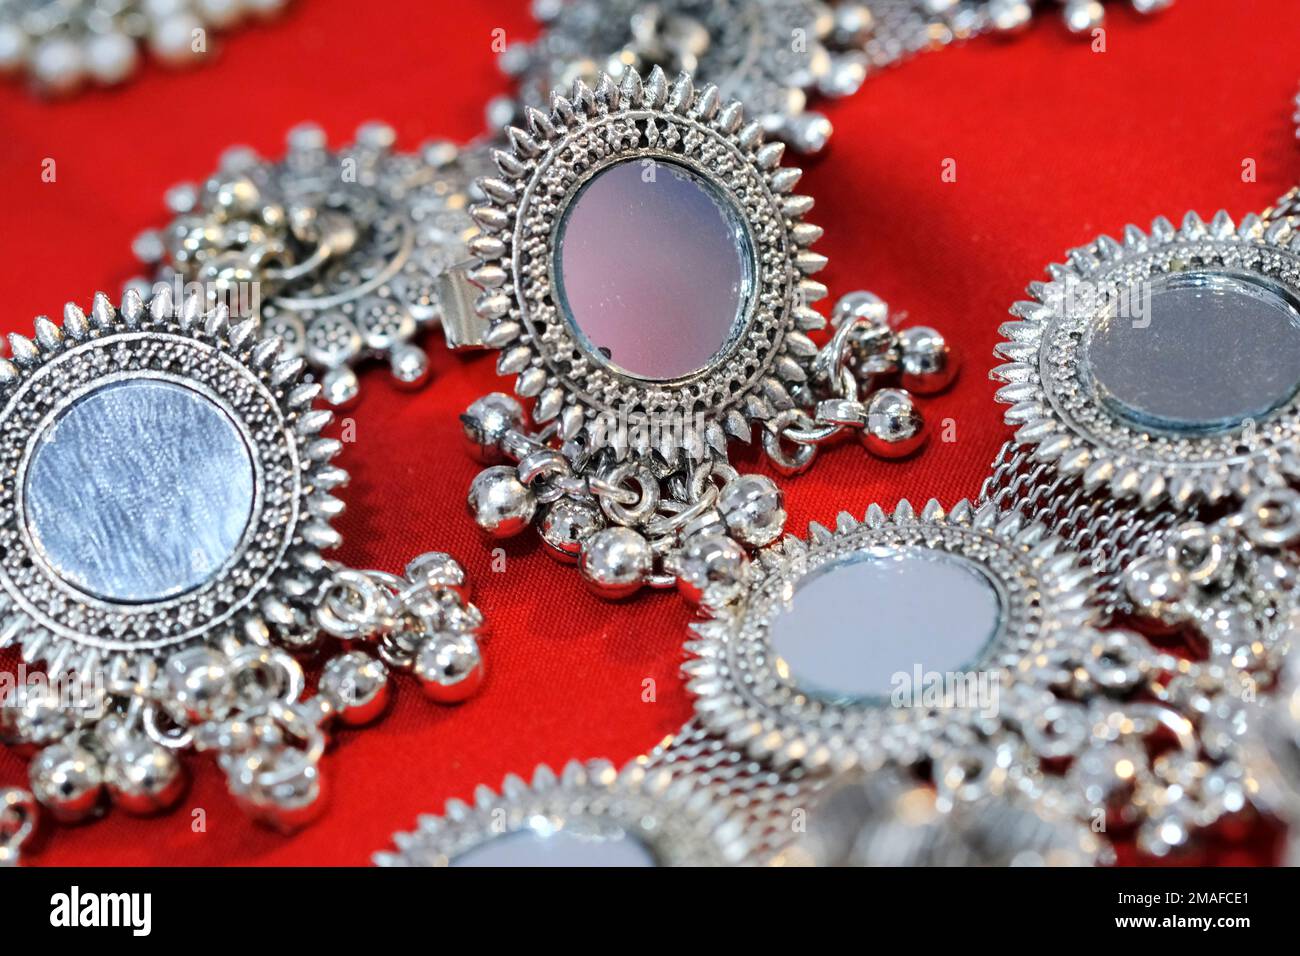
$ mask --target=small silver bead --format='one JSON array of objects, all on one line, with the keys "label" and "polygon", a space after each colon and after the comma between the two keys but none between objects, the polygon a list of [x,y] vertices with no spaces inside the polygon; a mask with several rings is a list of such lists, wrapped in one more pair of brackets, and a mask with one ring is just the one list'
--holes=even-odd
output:
[{"label": "small silver bead", "polygon": [[171,698],[191,722],[203,722],[224,717],[236,703],[237,691],[227,657],[214,649],[200,645],[173,654],[164,665],[164,672]]},{"label": "small silver bead", "polygon": [[14,749],[22,756],[30,756],[39,749],[58,742],[72,730],[75,722],[72,715],[60,705],[58,695],[48,684],[34,685],[23,683],[14,685],[0,702],[0,742]]},{"label": "small silver bead", "polygon": [[475,694],[483,681],[484,667],[478,642],[469,634],[442,633],[433,635],[422,642],[417,649],[413,663],[413,670],[425,695],[436,702],[446,704],[462,702]]},{"label": "small silver bead", "polygon": [[33,795],[59,822],[75,822],[85,819],[97,810],[103,787],[103,772],[98,760],[92,752],[76,743],[64,742],[47,747],[36,756],[29,768],[29,776]]},{"label": "small silver bead", "polygon": [[1089,32],[1101,26],[1104,21],[1104,8],[1099,0],[1065,0],[1065,6],[1062,13],[1067,29],[1075,33],[1082,33]]},{"label": "small silver bead", "polygon": [[784,122],[782,131],[785,138],[800,152],[810,154],[820,152],[826,145],[833,132],[833,125],[825,115],[814,111],[808,111],[792,116]]},{"label": "small silver bead", "polygon": [[138,58],[137,46],[133,40],[122,32],[113,31],[101,34],[96,34],[87,39],[84,49],[85,64],[88,72],[97,81],[104,84],[114,84],[120,82],[134,71]]},{"label": "small silver bead", "polygon": [[524,410],[514,398],[504,393],[493,392],[474,401],[460,418],[471,454],[478,460],[486,464],[494,464],[503,460],[500,444],[508,432],[522,429],[524,420]]},{"label": "small silver bead", "polygon": [[535,496],[519,479],[516,468],[509,465],[498,465],[480,472],[472,482],[468,498],[469,509],[479,527],[496,537],[504,538],[518,534],[528,528],[535,514],[537,506]]},{"label": "small silver bead", "polygon": [[858,91],[867,77],[869,62],[865,54],[857,51],[836,54],[831,59],[830,66],[826,74],[818,79],[818,90],[825,95],[832,97],[843,97],[851,95]]},{"label": "small silver bead", "polygon": [[121,735],[108,747],[103,769],[104,783],[115,805],[132,814],[145,816],[171,807],[181,796],[187,783],[184,769],[174,752],[157,744],[147,737],[138,733]]},{"label": "small silver bead", "polygon": [[79,87],[84,77],[85,66],[82,48],[76,41],[57,37],[39,43],[31,54],[30,67],[33,77],[44,91],[54,94],[68,94]]},{"label": "small silver bead", "polygon": [[328,370],[322,378],[323,396],[326,402],[332,406],[340,408],[345,408],[353,404],[359,395],[360,385],[356,373],[349,366],[342,366]]},{"label": "small silver bead", "polygon": [[860,435],[861,442],[869,452],[881,458],[894,459],[905,457],[918,451],[925,442],[927,435],[922,416],[907,393],[897,389],[880,389],[867,400],[866,424]]},{"label": "small silver bead", "polygon": [[468,600],[470,593],[463,567],[446,552],[426,552],[411,560],[404,569],[404,576],[410,581],[435,590],[444,589],[454,591],[464,600]]},{"label": "small silver bead", "polygon": [[1183,570],[1163,557],[1151,555],[1138,559],[1125,569],[1122,579],[1125,593],[1138,613],[1154,621],[1173,627],[1188,620],[1193,612],[1186,602],[1192,590],[1192,584]]},{"label": "small silver bead", "polygon": [[565,563],[576,563],[584,540],[605,526],[605,520],[600,508],[594,500],[566,497],[556,500],[546,511],[540,523],[541,537],[548,546],[547,553]]},{"label": "small silver bead", "polygon": [[29,49],[29,43],[27,33],[15,22],[7,21],[0,24],[0,73],[4,73],[16,71],[26,63]]},{"label": "small silver bead", "polygon": [[595,532],[582,543],[579,567],[584,580],[594,592],[605,598],[616,599],[628,596],[638,590],[653,568],[653,552],[647,540],[633,529],[622,526],[611,526]]},{"label": "small silver bead", "polygon": [[[282,746],[257,746],[249,750],[225,756],[221,764],[226,773],[230,790],[244,811],[259,822],[284,833],[291,833],[315,820],[323,810],[326,802],[324,782],[318,764],[296,749]],[[259,780],[272,777],[276,782],[269,787]]]},{"label": "small silver bead", "polygon": [[732,536],[749,547],[760,548],[772,543],[783,533],[786,517],[781,490],[771,479],[762,475],[748,474],[739,476],[726,483],[719,495],[716,507]]},{"label": "small silver bead", "polygon": [[902,387],[914,393],[926,395],[940,392],[951,384],[956,374],[957,364],[949,346],[941,334],[929,327],[917,326],[902,330],[898,335]]},{"label": "small silver bead", "polygon": [[887,326],[889,310],[887,305],[880,297],[869,291],[857,290],[845,294],[836,303],[832,312],[831,324],[838,326],[848,319],[862,318],[874,325]]},{"label": "small silver bead", "polygon": [[178,12],[158,19],[152,25],[148,39],[150,50],[158,59],[172,65],[184,65],[194,61],[207,50],[196,50],[194,44],[196,37],[204,35],[206,29],[197,17],[187,12]]},{"label": "small silver bead", "polygon": [[412,389],[420,387],[428,378],[429,370],[429,358],[422,349],[409,343],[404,343],[393,348],[389,358],[390,371],[395,381],[401,386]]},{"label": "small silver bead", "polygon": [[346,726],[354,727],[368,724],[383,714],[390,700],[390,687],[387,670],[382,662],[361,651],[349,651],[331,658],[324,666],[318,684],[318,693],[328,700],[337,719]]},{"label": "small silver bead", "polygon": [[677,576],[677,589],[690,603],[716,607],[731,602],[743,592],[749,561],[743,547],[732,538],[719,534],[704,534],[692,537],[669,561],[670,570]]}]

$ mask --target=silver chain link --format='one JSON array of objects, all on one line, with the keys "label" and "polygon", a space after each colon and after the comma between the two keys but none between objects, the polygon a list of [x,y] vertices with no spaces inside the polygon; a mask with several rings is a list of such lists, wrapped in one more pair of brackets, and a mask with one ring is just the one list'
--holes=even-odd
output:
[{"label": "silver chain link", "polygon": [[1113,613],[1123,600],[1120,578],[1124,569],[1151,546],[1155,539],[1179,522],[1194,519],[1193,512],[1180,517],[1168,511],[1140,512],[1134,508],[1118,507],[1101,492],[1087,492],[1078,480],[1057,474],[1050,463],[1034,461],[1030,450],[1009,439],[1001,448],[981,489],[978,504],[991,503],[1003,511],[1016,512],[1027,518],[1041,520],[1089,562],[1099,579],[1097,595],[1108,612]]},{"label": "silver chain link", "polygon": [[693,718],[673,737],[664,741],[639,760],[649,769],[665,768],[680,776],[689,776],[698,788],[709,793],[712,804],[728,808],[731,820],[744,828],[751,861],[762,862],[769,859],[794,840],[800,830],[800,813],[806,813],[826,779],[813,777],[796,768],[779,772],[764,763],[751,759],[705,729]]}]

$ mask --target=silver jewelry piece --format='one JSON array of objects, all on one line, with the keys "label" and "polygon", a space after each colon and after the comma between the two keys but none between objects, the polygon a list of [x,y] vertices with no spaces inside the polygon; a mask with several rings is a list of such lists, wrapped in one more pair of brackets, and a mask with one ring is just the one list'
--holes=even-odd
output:
[{"label": "silver jewelry piece", "polygon": [[267,161],[243,146],[225,152],[218,170],[202,187],[182,183],[167,192],[167,205],[176,218],[161,232],[145,232],[135,241],[135,254],[154,270],[153,278],[131,283],[145,296],[165,284],[177,299],[197,287],[210,305],[226,302],[235,318],[257,317],[263,335],[279,337],[286,355],[303,355],[321,378],[327,402],[346,406],[360,389],[355,367],[368,358],[384,359],[398,385],[417,388],[427,377],[428,359],[419,345],[419,333],[441,317],[435,284],[442,271],[467,257],[465,241],[477,231],[468,213],[472,178],[480,173],[486,158],[444,142],[429,143],[418,155],[394,151],[393,128],[374,121],[359,127],[355,144],[331,151],[320,128],[308,123],[289,131],[285,158]]},{"label": "silver jewelry piece", "polygon": [[[960,501],[948,515],[933,501],[918,516],[905,500],[891,516],[872,505],[862,522],[842,513],[833,532],[814,523],[807,543],[792,536],[759,555],[742,590],[727,604],[713,609],[715,619],[692,625],[697,636],[686,645],[693,658],[683,666],[701,724],[756,758],[823,771],[890,761],[909,764],[938,759],[983,739],[995,746],[1015,736],[1016,728],[1034,720],[1051,684],[1037,664],[1049,651],[1079,647],[1083,630],[1098,622],[1099,612],[1089,604],[1089,575],[1077,558],[1040,526]],[[864,631],[861,613],[872,607],[873,625]],[[960,675],[962,686],[946,686],[944,675]]]},{"label": "silver jewelry piece", "polygon": [[263,18],[277,14],[286,4],[283,0],[47,0],[0,0],[0,73],[26,71],[38,91],[50,95],[67,95],[88,84],[115,85],[127,79],[137,68],[140,46],[145,46],[154,58],[170,66],[186,66],[200,61],[212,51],[216,41],[208,32],[229,29],[248,16]]},{"label": "silver jewelry piece", "polygon": [[[692,600],[709,600],[713,583],[727,589],[743,570],[747,552],[775,541],[785,524],[780,491],[767,477],[737,474],[726,461],[731,440],[751,441],[756,424],[769,459],[786,474],[809,468],[820,445],[852,433],[874,454],[894,458],[917,451],[925,439],[923,419],[905,388],[928,393],[948,387],[957,367],[941,335],[925,327],[894,331],[886,304],[866,291],[847,294],[835,305],[833,337],[821,350],[805,335],[826,322],[809,304],[826,296],[826,287],[810,278],[826,261],[810,249],[822,230],[803,221],[812,200],[792,194],[799,172],[779,165],[783,150],[712,87],[697,90],[685,73],[672,85],[657,66],[644,81],[629,69],[618,85],[606,74],[594,91],[578,80],[571,99],[555,96],[550,114],[528,110],[528,129],[510,129],[511,148],[494,153],[502,177],[480,181],[489,203],[472,208],[483,233],[470,242],[476,266],[448,273],[443,282],[444,326],[450,343],[499,349],[498,372],[516,376],[516,393],[532,401],[530,432],[520,403],[499,393],[474,403],[463,418],[472,451],[491,466],[474,480],[468,502],[480,526],[498,537],[518,534],[535,521],[556,557],[578,562],[586,581],[607,597],[623,597],[644,585],[679,588]],[[647,315],[661,320],[662,328],[646,329]]]},{"label": "silver jewelry piece", "polygon": [[[333,493],[348,477],[331,462],[342,446],[321,434],[333,415],[313,406],[321,387],[305,377],[302,357],[282,357],[278,339],[259,337],[252,318],[231,325],[225,304],[207,310],[197,294],[176,305],[165,287],[148,302],[128,290],[119,309],[97,294],[89,314],[69,303],[61,326],[39,316],[33,337],[9,336],[12,359],[0,359],[0,459],[13,479],[0,486],[0,646],[18,645],[25,665],[44,664],[45,680],[17,682],[0,706],[0,739],[33,757],[30,770],[33,797],[61,822],[83,819],[101,810],[105,791],[127,813],[151,813],[175,803],[185,787],[178,751],[214,751],[235,795],[259,819],[287,829],[308,821],[322,806],[319,769],[330,723],[357,726],[379,717],[387,698],[387,666],[414,670],[431,698],[452,703],[471,694],[483,677],[476,636],[483,618],[467,600],[463,571],[446,554],[427,554],[409,564],[405,578],[341,568],[321,555],[341,542],[330,521],[344,506]],[[303,670],[289,652],[317,647],[322,633],[356,645],[375,643],[384,662],[353,649],[326,663],[315,698],[306,700]]]},{"label": "silver jewelry piece", "polygon": [[396,852],[378,852],[374,861],[380,866],[587,866],[610,867],[670,866],[716,866],[744,862],[746,850],[742,832],[725,819],[725,808],[712,804],[707,793],[693,789],[690,782],[663,770],[648,770],[636,761],[619,770],[606,761],[582,762],[570,762],[558,776],[544,764],[535,770],[530,784],[513,775],[506,777],[500,793],[479,786],[472,805],[450,799],[442,815],[422,817],[417,831],[395,834]]},{"label": "silver jewelry piece", "polygon": [[1051,282],[1031,285],[1032,300],[1012,306],[1015,321],[1004,324],[998,353],[1006,362],[991,373],[1004,384],[996,396],[1009,406],[1006,421],[1017,428],[1016,441],[1060,475],[1079,481],[1085,493],[1104,488],[1111,498],[1149,509],[1165,503],[1183,514],[1196,503],[1239,499],[1260,484],[1263,472],[1300,476],[1297,436],[1300,421],[1300,249],[1296,231],[1285,217],[1269,222],[1250,214],[1238,224],[1222,211],[1208,223],[1190,212],[1179,229],[1160,217],[1147,234],[1129,225],[1121,242],[1106,236],[1070,253],[1066,264],[1051,267]]}]

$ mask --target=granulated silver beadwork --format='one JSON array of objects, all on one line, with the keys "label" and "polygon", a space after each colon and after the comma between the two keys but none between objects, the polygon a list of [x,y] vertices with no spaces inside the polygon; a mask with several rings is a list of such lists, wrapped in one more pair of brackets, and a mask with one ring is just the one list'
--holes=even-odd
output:
[{"label": "granulated silver beadwork", "polygon": [[[1067,263],[1050,267],[1051,282],[1031,284],[1032,299],[1011,307],[1016,320],[1000,327],[1006,340],[996,350],[1006,362],[990,374],[1005,383],[996,396],[1009,406],[1005,420],[1017,428],[1016,439],[1061,475],[1078,478],[1086,491],[1105,488],[1114,499],[1151,507],[1164,503],[1185,511],[1198,500],[1211,503],[1241,496],[1258,483],[1261,469],[1272,469],[1285,476],[1300,475],[1297,436],[1300,426],[1300,395],[1285,396],[1265,412],[1202,427],[1179,428],[1138,421],[1115,410],[1111,395],[1092,373],[1085,349],[1120,301],[1138,301],[1151,289],[1179,281],[1258,287],[1291,310],[1300,295],[1300,248],[1294,228],[1283,219],[1270,223],[1250,214],[1237,224],[1223,211],[1208,223],[1190,212],[1179,229],[1162,217],[1155,220],[1149,234],[1129,225],[1121,243],[1106,236],[1070,253]],[[1225,370],[1225,381],[1249,381],[1252,369]],[[1141,359],[1141,349],[1129,349],[1130,358]]]},{"label": "granulated silver beadwork", "polygon": [[[714,804],[687,779],[663,770],[648,770],[635,761],[619,770],[606,761],[574,762],[567,764],[559,776],[543,764],[534,771],[531,784],[513,775],[507,777],[499,794],[484,785],[476,790],[473,806],[450,799],[442,815],[421,817],[418,830],[394,835],[397,852],[378,852],[373,859],[380,866],[530,865],[629,866],[716,866],[740,863],[745,859],[745,843],[738,827],[726,823],[724,808]],[[544,845],[557,837],[575,844],[548,859]],[[508,840],[524,842],[522,855],[505,849]]]},{"label": "granulated silver beadwork", "polygon": [[[697,636],[685,646],[694,659],[683,666],[701,723],[755,757],[817,769],[831,769],[859,763],[871,766],[886,760],[910,763],[933,759],[982,739],[1006,739],[1010,728],[1033,720],[1032,710],[1022,710],[1022,700],[1038,709],[1050,684],[1035,668],[1035,659],[1054,647],[1076,644],[1100,614],[1089,602],[1089,575],[1077,558],[1041,527],[988,507],[977,512],[961,501],[946,515],[933,500],[918,516],[905,500],[890,516],[874,505],[861,522],[842,512],[833,532],[813,524],[808,542],[791,537],[764,552],[752,563],[744,595],[715,610],[715,619],[692,625]],[[998,596],[997,627],[981,652],[960,669],[995,676],[1003,699],[995,717],[972,707],[892,706],[889,698],[828,699],[796,685],[772,643],[772,627],[800,586],[822,570],[876,550],[896,554],[923,553],[953,556],[976,567]]]},{"label": "granulated silver beadwork", "polygon": [[248,148],[235,147],[224,153],[218,170],[202,187],[182,183],[167,192],[167,204],[176,217],[161,233],[143,233],[134,243],[138,257],[156,269],[152,280],[133,283],[145,295],[160,284],[172,287],[175,298],[196,283],[212,305],[224,300],[237,318],[257,317],[264,335],[279,337],[287,354],[303,355],[321,376],[327,402],[340,406],[355,399],[359,385],[354,368],[366,359],[384,358],[398,384],[417,387],[427,376],[427,357],[418,344],[419,333],[441,317],[436,285],[443,270],[467,258],[466,240],[477,231],[468,213],[471,182],[482,170],[487,158],[446,143],[431,143],[418,154],[393,151],[393,129],[377,121],[358,128],[356,143],[337,151],[329,149],[322,129],[303,123],[287,135],[288,154],[280,161],[263,160]]}]

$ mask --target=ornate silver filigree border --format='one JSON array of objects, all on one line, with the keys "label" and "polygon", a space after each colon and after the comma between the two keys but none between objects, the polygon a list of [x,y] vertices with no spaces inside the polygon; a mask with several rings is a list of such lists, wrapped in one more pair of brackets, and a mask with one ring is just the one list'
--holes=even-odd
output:
[{"label": "ornate silver filigree border", "polygon": [[[17,480],[0,485],[0,644],[19,643],[28,661],[44,660],[51,671],[88,669],[116,657],[152,656],[192,641],[221,638],[264,640],[271,633],[291,647],[309,640],[316,631],[309,610],[327,570],[319,552],[341,540],[329,521],[343,505],[328,492],[346,481],[346,473],[330,464],[341,444],[319,435],[333,415],[311,407],[321,388],[303,377],[304,363],[300,358],[280,359],[278,341],[258,338],[254,320],[230,326],[223,308],[204,314],[197,295],[177,310],[166,291],[146,303],[128,290],[119,309],[97,294],[89,316],[70,302],[61,327],[42,316],[36,320],[34,338],[10,336],[13,360],[0,360],[0,462]],[[140,605],[121,605],[93,598],[65,584],[39,557],[23,524],[22,476],[32,443],[68,403],[109,382],[143,377],[180,381],[215,399],[244,435],[255,460],[254,506],[250,524],[234,555],[200,588],[170,600]]]},{"label": "ornate silver filigree border", "polygon": [[[470,277],[485,290],[474,305],[476,313],[491,324],[484,343],[502,351],[496,367],[501,375],[516,375],[516,393],[535,400],[532,417],[540,423],[555,421],[560,439],[579,439],[601,414],[705,414],[705,442],[688,450],[693,457],[725,453],[728,436],[749,440],[753,423],[795,406],[792,396],[810,376],[816,348],[803,332],[824,326],[825,319],[807,304],[826,296],[826,287],[806,277],[823,268],[826,258],[808,249],[822,230],[802,221],[813,200],[791,194],[801,172],[779,165],[783,145],[763,142],[762,125],[744,121],[740,103],[722,103],[715,86],[697,90],[687,74],[670,85],[658,68],[643,81],[635,72],[626,70],[619,85],[604,75],[595,91],[577,82],[571,98],[555,96],[550,114],[527,109],[528,129],[509,129],[510,149],[494,153],[502,177],[479,181],[489,201],[471,211],[484,232],[469,244],[478,261]],[[742,332],[722,355],[699,372],[667,383],[635,378],[589,356],[554,301],[551,276],[555,232],[575,183],[596,166],[637,158],[661,159],[687,167],[737,201],[753,240],[756,269],[752,311]]]},{"label": "ornate silver filigree border", "polygon": [[397,852],[377,852],[373,861],[380,866],[447,866],[455,857],[497,837],[532,827],[540,819],[557,829],[579,820],[598,826],[625,831],[644,842],[660,866],[720,866],[744,861],[746,846],[738,828],[725,826],[725,808],[710,801],[708,792],[695,789],[688,778],[675,776],[667,769],[649,770],[635,760],[620,771],[607,761],[569,762],[557,776],[546,764],[536,767],[531,784],[514,775],[506,776],[500,794],[483,785],[476,789],[473,806],[454,799],[447,802],[443,815],[420,817],[418,830],[394,834]]},{"label": "ornate silver filigree border", "polygon": [[[761,555],[744,595],[718,611],[714,620],[691,625],[698,636],[685,646],[694,658],[683,665],[699,718],[709,729],[743,747],[752,757],[817,769],[833,769],[858,763],[872,765],[887,760],[905,762],[942,758],[949,752],[1028,721],[1029,714],[1018,712],[1020,690],[1047,691],[1049,684],[1032,666],[1035,656],[1059,645],[1081,642],[1101,613],[1089,600],[1089,574],[1061,541],[1040,525],[989,507],[976,511],[963,500],[946,515],[933,499],[918,516],[906,500],[890,516],[874,504],[861,522],[842,512],[833,531],[811,524],[808,541],[791,537]],[[972,708],[926,708],[822,701],[801,692],[791,680],[777,671],[769,628],[798,581],[826,563],[877,546],[918,547],[944,551],[977,563],[999,586],[1004,600],[1003,625],[971,670],[994,672],[1001,684],[999,715],[987,718]]]},{"label": "ornate silver filigree border", "polygon": [[1106,487],[1113,496],[1151,507],[1166,500],[1180,509],[1200,500],[1212,502],[1245,494],[1255,483],[1255,469],[1264,464],[1290,477],[1299,476],[1300,394],[1255,424],[1208,435],[1176,435],[1144,431],[1109,410],[1083,368],[1080,346],[1097,316],[1092,310],[1068,309],[1084,289],[1097,296],[1113,296],[1160,275],[1189,270],[1230,270],[1268,277],[1300,295],[1300,234],[1284,219],[1270,224],[1251,213],[1238,225],[1222,210],[1208,223],[1188,212],[1180,229],[1162,217],[1155,220],[1148,235],[1130,224],[1121,243],[1106,235],[1069,253],[1067,264],[1050,266],[1051,282],[1030,285],[1032,300],[1016,303],[1011,310],[1016,319],[1001,326],[1002,341],[995,353],[1007,362],[991,371],[992,378],[1007,383],[997,393],[998,400],[1011,406],[1005,413],[1005,422],[1017,427],[1016,440],[1033,447],[1036,459],[1049,462],[1062,474],[1080,477],[1086,490]]}]

